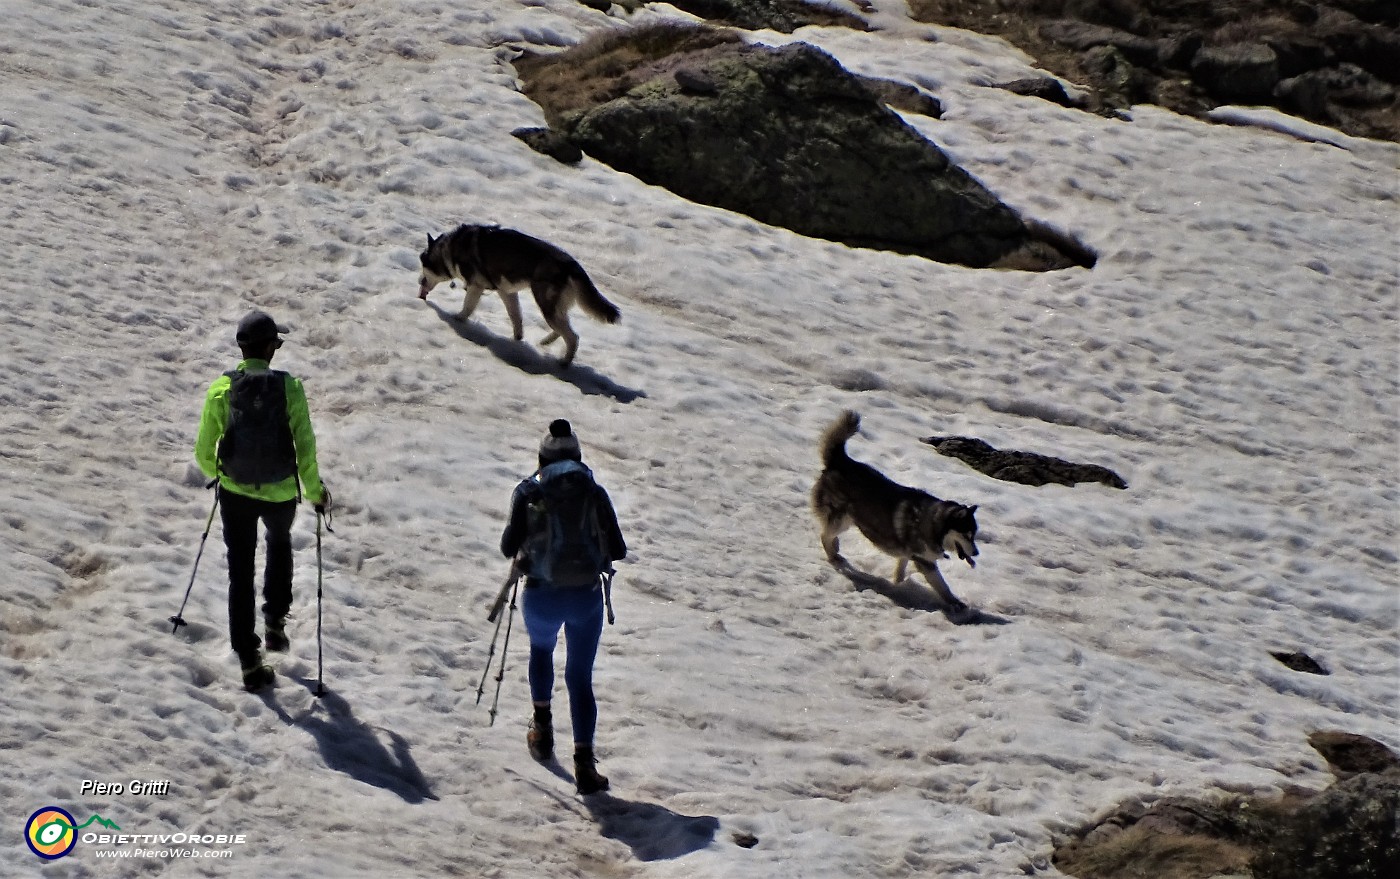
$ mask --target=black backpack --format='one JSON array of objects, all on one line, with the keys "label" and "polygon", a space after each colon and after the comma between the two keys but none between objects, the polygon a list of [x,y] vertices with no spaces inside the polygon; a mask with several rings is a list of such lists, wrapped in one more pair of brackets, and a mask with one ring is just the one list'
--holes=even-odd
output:
[{"label": "black backpack", "polygon": [[245,372],[234,370],[226,374],[231,382],[228,398],[230,407],[229,419],[218,447],[221,472],[235,482],[247,485],[260,485],[280,482],[298,473],[296,454],[287,413],[286,384],[287,373],[280,371]]},{"label": "black backpack", "polygon": [[589,469],[579,461],[565,460],[553,463],[541,469],[534,479],[535,488],[528,502],[529,535],[523,548],[526,574],[557,586],[568,587],[595,586],[610,561],[605,551],[598,510],[600,492]]}]

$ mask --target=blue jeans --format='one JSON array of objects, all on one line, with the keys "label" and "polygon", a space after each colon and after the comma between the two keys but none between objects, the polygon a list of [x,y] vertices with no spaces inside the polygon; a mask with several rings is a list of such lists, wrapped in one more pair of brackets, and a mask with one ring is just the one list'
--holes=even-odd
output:
[{"label": "blue jeans", "polygon": [[532,701],[541,704],[550,702],[554,683],[553,653],[562,626],[566,642],[565,682],[569,697],[574,740],[577,745],[592,746],[596,726],[597,709],[592,687],[592,672],[604,621],[604,609],[601,588],[559,588],[542,583],[524,588],[522,611],[531,646],[528,670]]}]

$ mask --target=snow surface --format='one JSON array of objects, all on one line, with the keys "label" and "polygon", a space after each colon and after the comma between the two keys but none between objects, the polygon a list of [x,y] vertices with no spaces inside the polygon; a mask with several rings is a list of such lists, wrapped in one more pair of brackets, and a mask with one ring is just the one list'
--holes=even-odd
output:
[{"label": "snow surface", "polygon": [[[1,876],[865,877],[1050,875],[1051,839],[1125,799],[1325,786],[1331,777],[1305,736],[1335,728],[1400,746],[1397,532],[1397,254],[1400,250],[1400,149],[1243,108],[1216,126],[1143,106],[1128,121],[1099,118],[987,87],[1032,73],[1031,59],[994,38],[908,23],[886,2],[877,33],[815,28],[759,40],[811,40],[857,71],[919,84],[947,105],[944,119],[906,118],[1010,204],[1098,250],[1097,268],[1046,274],[978,271],[804,238],[674,196],[591,161],[567,168],[531,151],[508,132],[543,121],[505,62],[519,50],[556,48],[624,22],[566,0],[299,0],[197,4],[167,0],[0,0],[0,268],[6,281],[0,423],[0,632]],[[243,693],[224,624],[223,548],[215,522],[177,637],[168,623],[188,585],[211,501],[190,459],[205,387],[236,360],[233,324],[254,305],[294,328],[276,363],[304,377],[338,516],[324,543],[324,699],[316,699],[316,519],[300,514],[292,649],[270,696]],[[495,726],[475,700],[493,630],[484,617],[507,567],[496,548],[509,495],[553,417],[571,418],[630,540],[598,666],[600,762],[614,793],[582,801],[566,776],[527,758],[524,632],[515,626]],[[965,626],[898,590],[859,589],[825,563],[807,505],[821,430],[847,406],[865,418],[850,451],[900,480],[980,507],[980,566],[944,565],[951,586],[980,612]],[[527,344],[512,343],[500,300],[487,298],[470,327],[453,322],[460,295],[444,286],[420,303],[415,268],[424,237],[467,221],[502,223],[546,238],[576,255],[625,317],[611,328],[579,316],[579,361],[563,375],[531,344],[546,332],[529,303]],[[917,441],[951,433],[1114,468],[1132,487],[1030,487],[992,480]],[[126,835],[243,834],[242,845],[108,845],[157,855],[110,862],[89,841],[47,866],[24,845],[24,819],[47,804],[114,821]],[[167,795],[80,793],[82,781],[169,780]],[[855,565],[887,577],[891,562],[854,533],[843,544]],[[1324,663],[1330,677],[1293,673],[1269,655],[1299,649]],[[220,861],[158,854],[228,848]]]}]

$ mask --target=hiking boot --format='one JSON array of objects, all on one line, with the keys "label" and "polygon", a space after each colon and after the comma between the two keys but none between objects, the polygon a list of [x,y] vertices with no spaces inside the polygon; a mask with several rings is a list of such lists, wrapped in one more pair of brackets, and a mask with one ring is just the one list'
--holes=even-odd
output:
[{"label": "hiking boot", "polygon": [[256,651],[240,658],[244,688],[250,692],[256,692],[270,686],[275,678],[275,671],[263,662],[260,651]]},{"label": "hiking boot", "polygon": [[288,651],[290,644],[289,639],[285,631],[285,619],[281,620],[266,619],[265,626],[264,645],[268,651],[281,653]]},{"label": "hiking boot", "polygon": [[609,780],[597,772],[596,765],[596,760],[591,747],[577,747],[574,756],[576,786],[579,794],[588,795],[609,790]]},{"label": "hiking boot", "polygon": [[552,726],[552,719],[548,710],[541,711],[537,709],[534,716],[531,720],[527,734],[527,746],[533,759],[543,762],[553,759],[554,742]]}]

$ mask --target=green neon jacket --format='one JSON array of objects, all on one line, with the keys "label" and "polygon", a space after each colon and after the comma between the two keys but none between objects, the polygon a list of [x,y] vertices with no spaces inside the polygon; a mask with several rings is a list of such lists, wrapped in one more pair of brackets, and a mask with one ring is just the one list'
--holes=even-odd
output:
[{"label": "green neon jacket", "polygon": [[[218,444],[226,428],[230,413],[229,394],[232,379],[222,374],[208,389],[194,449],[195,461],[207,478],[213,479],[217,476],[222,488],[247,497],[274,502],[293,500],[302,495],[312,504],[324,502],[325,490],[320,480],[316,452],[316,442],[310,419],[308,406],[301,380],[288,374],[285,386],[287,411],[296,455],[301,491],[298,491],[298,476],[292,476],[280,482],[255,486],[236,483],[221,472],[217,455]],[[237,368],[241,372],[270,370],[270,363],[265,360],[250,358],[241,362]]]}]

